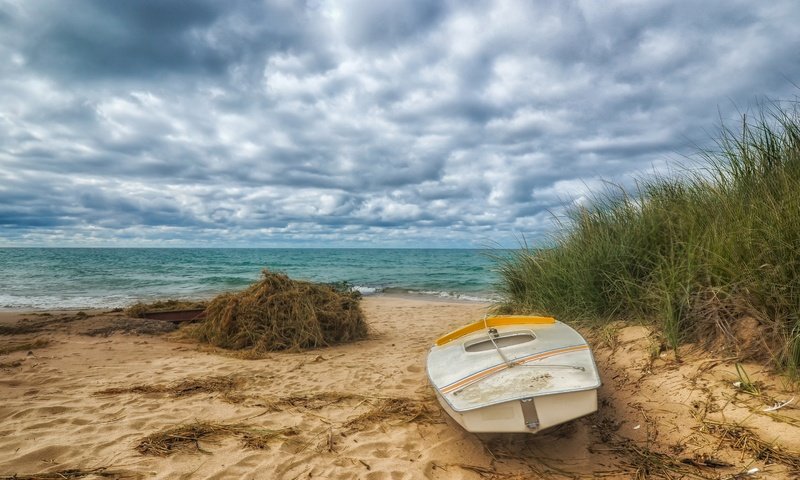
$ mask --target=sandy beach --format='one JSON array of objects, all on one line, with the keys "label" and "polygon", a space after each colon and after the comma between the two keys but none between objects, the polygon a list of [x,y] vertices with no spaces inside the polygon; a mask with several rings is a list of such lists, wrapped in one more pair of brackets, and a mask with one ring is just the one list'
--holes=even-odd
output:
[{"label": "sandy beach", "polygon": [[0,312],[0,478],[132,478],[419,479],[592,478],[797,478],[800,467],[800,411],[797,398],[781,408],[765,411],[796,396],[790,383],[756,365],[743,365],[757,391],[743,391],[731,354],[703,352],[689,345],[676,354],[663,348],[646,327],[628,326],[583,333],[591,340],[603,381],[599,412],[538,435],[475,435],[466,432],[441,412],[425,375],[425,355],[431,343],[442,333],[482,317],[489,305],[373,295],[362,302],[371,331],[368,339],[351,344],[296,353],[273,353],[261,359],[245,359],[182,339],[162,323],[128,318],[121,312]]}]

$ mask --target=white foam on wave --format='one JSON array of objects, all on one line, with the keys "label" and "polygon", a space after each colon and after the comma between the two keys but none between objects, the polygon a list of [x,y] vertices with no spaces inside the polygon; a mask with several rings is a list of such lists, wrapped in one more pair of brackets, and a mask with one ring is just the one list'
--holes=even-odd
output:
[{"label": "white foam on wave", "polygon": [[418,292],[409,292],[412,293],[416,293],[422,295],[429,295],[436,296],[442,298],[455,299],[468,301],[481,302],[491,302],[496,300],[488,296],[484,297],[475,295],[471,295],[453,292],[439,291],[420,291]]},{"label": "white foam on wave", "polygon": [[104,296],[100,297],[88,296],[46,296],[26,297],[0,294],[0,309],[15,310],[44,310],[48,309],[55,310],[91,309],[94,308],[100,309],[125,307],[135,302],[135,298],[123,296]]},{"label": "white foam on wave", "polygon": [[496,300],[496,299],[488,297],[482,297],[467,295],[459,295],[459,299],[470,301],[486,303],[490,303]]},{"label": "white foam on wave", "polygon": [[357,291],[363,295],[367,296],[368,295],[377,294],[375,293],[380,293],[384,290],[383,289],[375,287],[361,286],[357,285],[353,287],[353,290]]}]

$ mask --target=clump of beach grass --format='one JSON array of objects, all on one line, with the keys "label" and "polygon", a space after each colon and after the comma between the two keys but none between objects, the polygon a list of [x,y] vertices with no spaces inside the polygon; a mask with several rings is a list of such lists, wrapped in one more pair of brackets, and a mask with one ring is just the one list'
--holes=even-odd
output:
[{"label": "clump of beach grass", "polygon": [[189,300],[171,299],[161,300],[149,303],[139,302],[128,307],[123,311],[127,316],[135,318],[144,318],[146,313],[151,312],[161,312],[187,310],[205,309],[207,306],[207,302]]},{"label": "clump of beach grass", "polygon": [[400,397],[388,397],[340,392],[316,392],[314,393],[301,393],[288,396],[265,399],[259,405],[271,412],[284,411],[291,408],[314,411],[330,407],[337,407],[344,403],[350,403],[352,410],[362,405],[368,407],[364,412],[348,419],[341,425],[345,431],[350,432],[360,430],[378,424],[386,424],[390,422],[398,424],[406,424],[411,422],[432,424],[443,422],[441,411],[432,399]]},{"label": "clump of beach grass", "polygon": [[293,280],[286,275],[263,270],[261,280],[242,292],[221,294],[211,301],[206,310],[206,318],[194,329],[193,334],[200,340],[222,348],[260,352],[283,350],[295,350],[328,346],[359,340],[367,336],[367,324],[359,305],[360,295],[356,292],[345,291],[326,285]]},{"label": "clump of beach grass", "polygon": [[24,474],[0,475],[0,480],[52,480],[75,479],[80,479],[88,477],[97,478],[127,479],[134,478],[139,478],[142,476],[137,473],[117,470],[110,470],[104,466],[100,468],[86,469],[71,469],[54,472],[49,472],[33,474]]},{"label": "clump of beach grass", "polygon": [[141,455],[165,457],[178,452],[195,452],[206,453],[200,445],[200,441],[211,442],[227,437],[238,437],[244,447],[251,449],[267,449],[272,440],[295,436],[298,432],[292,428],[287,428],[276,430],[257,428],[241,424],[227,424],[211,422],[196,421],[192,423],[179,425],[165,429],[147,436],[140,441],[135,448]]},{"label": "clump of beach grass", "polygon": [[38,319],[23,318],[14,324],[8,325],[0,325],[0,335],[24,335],[32,333],[36,333],[73,322],[90,318],[94,316],[81,311],[73,315],[63,314],[56,316],[50,313],[33,313],[29,315],[42,317]]},{"label": "clump of beach grass", "polygon": [[370,400],[370,397],[358,394],[339,392],[318,392],[314,393],[304,393],[275,398],[264,400],[262,405],[269,411],[275,412],[284,410],[287,408],[301,408],[307,410],[318,410],[347,401],[366,402]]},{"label": "clump of beach grass", "polygon": [[47,339],[35,339],[35,340],[24,342],[14,342],[0,346],[0,355],[6,355],[14,352],[23,351],[31,351],[37,349],[46,347],[51,344],[51,340]]},{"label": "clump of beach grass", "polygon": [[779,463],[791,468],[795,472],[800,472],[800,453],[785,450],[773,442],[769,442],[761,438],[754,432],[741,424],[703,419],[699,430],[717,437],[723,444],[752,456],[754,458],[769,463]]},{"label": "clump of beach grass", "polygon": [[[595,193],[593,203],[572,208],[545,248],[521,248],[499,259],[501,310],[508,312],[536,312],[556,315],[565,320],[595,324],[619,318],[650,321],[658,326],[672,348],[684,342],[721,342],[742,358],[761,359],[796,376],[800,371],[800,227],[800,111],[797,104],[772,103],[762,107],[755,116],[743,116],[739,128],[722,127],[716,149],[699,152],[704,164],[697,170],[684,169],[673,175],[640,180],[632,190],[614,185]],[[745,342],[738,333],[743,319],[756,323],[757,342]]]},{"label": "clump of beach grass", "polygon": [[181,397],[198,394],[209,393],[220,393],[224,395],[229,395],[239,387],[244,381],[238,376],[232,375],[226,375],[224,376],[218,376],[195,378],[190,378],[178,381],[168,385],[160,384],[143,384],[126,387],[114,387],[98,391],[95,395],[116,395],[132,393],[135,394],[167,394],[174,397]]},{"label": "clump of beach grass", "polygon": [[0,335],[22,335],[39,332],[45,329],[48,322],[38,322],[28,321],[26,318],[26,321],[17,322],[15,325],[0,325]]},{"label": "clump of beach grass", "polygon": [[7,362],[0,362],[0,370],[7,369],[17,368],[21,366],[23,364],[22,360],[13,360],[15,361]]},{"label": "clump of beach grass", "polygon": [[377,398],[368,411],[349,420],[343,425],[346,431],[357,431],[376,424],[384,424],[391,421],[397,424],[406,424],[411,422],[433,424],[443,422],[441,411],[432,401],[395,397]]}]

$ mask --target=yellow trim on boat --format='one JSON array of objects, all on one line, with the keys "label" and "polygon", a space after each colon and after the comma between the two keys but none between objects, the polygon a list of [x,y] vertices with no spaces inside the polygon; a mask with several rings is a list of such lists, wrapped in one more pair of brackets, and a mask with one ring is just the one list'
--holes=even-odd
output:
[{"label": "yellow trim on boat", "polygon": [[551,317],[516,315],[500,315],[488,317],[484,320],[480,320],[455,330],[443,336],[436,340],[435,345],[440,346],[468,334],[487,328],[510,325],[541,324],[555,324],[555,318]]}]

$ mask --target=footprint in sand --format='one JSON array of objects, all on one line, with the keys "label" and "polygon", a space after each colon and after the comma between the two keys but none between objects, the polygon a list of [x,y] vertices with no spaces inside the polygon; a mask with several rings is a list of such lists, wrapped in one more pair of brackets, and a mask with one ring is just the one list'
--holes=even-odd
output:
[{"label": "footprint in sand", "polygon": [[367,474],[364,478],[368,480],[388,480],[394,477],[390,477],[390,473],[389,472],[379,471],[374,471],[376,472],[371,472]]},{"label": "footprint in sand", "polygon": [[406,478],[410,478],[407,473],[399,471],[393,471],[389,472],[381,471],[377,471],[368,473],[365,478],[368,480],[401,480]]},{"label": "footprint in sand", "polygon": [[374,442],[372,443],[368,443],[362,444],[362,448],[369,448],[375,458],[389,458],[390,456],[389,450],[390,446],[387,442]]},{"label": "footprint in sand", "polygon": [[408,453],[418,451],[420,450],[420,444],[416,442],[407,442],[402,446],[402,450]]}]

